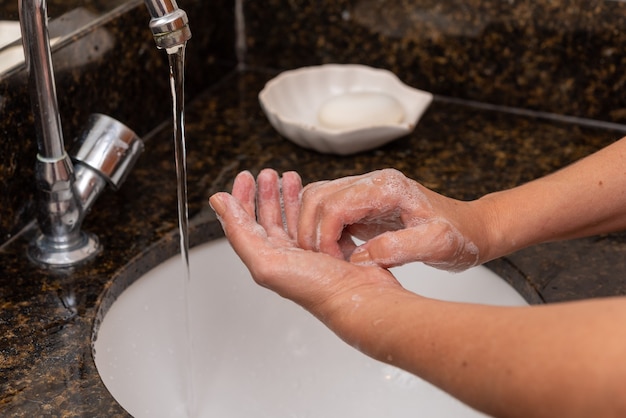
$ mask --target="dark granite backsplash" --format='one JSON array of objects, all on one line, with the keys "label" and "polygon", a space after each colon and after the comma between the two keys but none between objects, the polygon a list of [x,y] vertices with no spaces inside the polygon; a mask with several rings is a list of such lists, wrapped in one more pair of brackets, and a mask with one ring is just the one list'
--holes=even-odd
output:
[{"label": "dark granite backsplash", "polygon": [[386,0],[327,0],[313,1],[269,0],[264,2],[246,1],[247,63],[251,67],[290,68],[329,62],[366,64],[391,70],[407,83],[437,94],[503,105],[622,123],[626,122],[626,96],[624,90],[626,59],[626,4],[620,1],[596,0]]},{"label": "dark granite backsplash", "polygon": [[[68,150],[91,113],[105,113],[118,119],[143,136],[171,117],[171,99],[169,95],[168,62],[166,53],[157,50],[148,26],[149,16],[142,0],[133,0],[102,17],[70,40],[54,48],[53,55],[59,105],[66,146]],[[25,69],[21,69],[0,75],[0,244],[13,236],[33,217],[34,176],[33,171],[37,151]],[[184,7],[192,19],[193,42],[189,43],[187,50],[187,92],[202,91],[235,67],[234,0],[205,1],[184,0]]]}]

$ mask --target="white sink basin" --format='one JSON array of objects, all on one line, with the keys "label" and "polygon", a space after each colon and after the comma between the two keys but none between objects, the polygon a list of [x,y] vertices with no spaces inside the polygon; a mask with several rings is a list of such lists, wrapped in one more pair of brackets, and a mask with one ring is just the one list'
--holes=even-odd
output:
[{"label": "white sink basin", "polygon": [[[190,255],[192,277],[189,287],[193,352],[195,410],[198,417],[273,417],[360,417],[479,417],[483,416],[417,377],[369,358],[347,345],[300,307],[255,284],[224,238],[193,248]],[[103,381],[116,400],[134,417],[164,417],[185,416],[187,377],[186,371],[187,335],[185,320],[185,277],[181,258],[176,256],[147,273],[120,295],[103,320],[95,344],[95,361]],[[503,305],[526,305],[525,301],[516,291],[488,269],[479,267],[457,274],[450,274],[416,263],[392,270],[398,278],[409,290],[435,298]]]}]

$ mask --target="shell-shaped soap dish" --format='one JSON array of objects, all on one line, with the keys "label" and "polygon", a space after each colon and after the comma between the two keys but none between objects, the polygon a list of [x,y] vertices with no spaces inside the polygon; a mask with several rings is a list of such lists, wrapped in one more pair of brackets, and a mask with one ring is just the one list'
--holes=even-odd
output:
[{"label": "shell-shaped soap dish", "polygon": [[266,83],[259,95],[259,101],[271,125],[284,137],[303,147],[323,153],[346,155],[373,149],[406,135],[413,131],[420,118],[432,101],[432,94],[406,85],[392,72],[356,64],[328,64],[285,71]]}]

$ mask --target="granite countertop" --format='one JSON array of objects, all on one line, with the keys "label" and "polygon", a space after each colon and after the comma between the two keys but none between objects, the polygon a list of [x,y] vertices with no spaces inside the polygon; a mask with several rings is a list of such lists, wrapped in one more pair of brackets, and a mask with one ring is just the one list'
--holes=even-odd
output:
[{"label": "granite countertop", "polygon": [[[356,174],[392,166],[439,192],[460,199],[472,199],[492,191],[511,187],[548,173],[590,153],[622,136],[620,132],[472,106],[437,97],[413,133],[377,150],[347,157],[325,156],[298,147],[278,135],[268,123],[259,106],[256,95],[272,72],[235,72],[214,87],[198,96],[186,109],[189,175],[189,198],[193,245],[223,235],[206,201],[214,191],[228,190],[235,174],[244,168],[255,173],[267,166],[280,171],[297,170],[306,182]],[[92,356],[92,333],[106,308],[121,291],[143,273],[178,250],[175,177],[172,138],[169,129],[163,129],[147,139],[146,152],[119,192],[105,191],[87,218],[83,228],[98,235],[105,248],[93,262],[69,271],[45,271],[28,262],[25,251],[32,229],[15,238],[0,250],[0,384],[0,416],[127,416],[111,397],[99,378]],[[555,302],[584,298],[626,294],[626,232],[532,247],[488,264],[532,303]]]}]

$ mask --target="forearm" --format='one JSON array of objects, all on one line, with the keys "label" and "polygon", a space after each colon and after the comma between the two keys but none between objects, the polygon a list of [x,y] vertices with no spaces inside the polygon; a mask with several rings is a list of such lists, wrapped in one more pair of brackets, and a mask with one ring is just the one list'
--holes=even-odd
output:
[{"label": "forearm", "polygon": [[575,238],[626,229],[626,137],[608,147],[550,175],[515,188],[487,195],[473,203],[475,209],[488,218],[486,223],[491,243],[485,261],[537,243]]},{"label": "forearm", "polygon": [[626,300],[610,299],[527,308],[508,308],[452,303],[427,299],[400,291],[376,295],[356,308],[347,301],[345,307],[329,324],[350,343],[370,356],[405,369],[429,381],[469,404],[494,416],[547,417],[625,416],[624,394],[626,341],[620,328],[626,319]]}]

